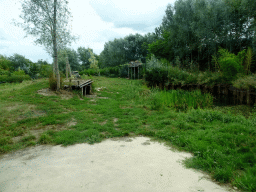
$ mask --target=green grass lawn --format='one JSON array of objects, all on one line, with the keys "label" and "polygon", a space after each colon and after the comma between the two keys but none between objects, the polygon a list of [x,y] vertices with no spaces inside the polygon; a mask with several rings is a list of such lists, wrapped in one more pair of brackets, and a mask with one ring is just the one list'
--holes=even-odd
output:
[{"label": "green grass lawn", "polygon": [[[76,91],[71,99],[62,99],[61,95],[45,96],[38,94],[38,90],[48,88],[48,81],[45,79],[33,81],[25,81],[20,84],[0,84],[0,154],[6,153],[31,146],[42,144],[54,144],[71,145],[77,143],[90,143],[101,142],[104,138],[143,135],[163,141],[177,149],[193,153],[195,157],[188,159],[184,162],[187,167],[203,170],[211,175],[214,180],[223,183],[229,183],[245,191],[256,191],[256,117],[252,109],[245,106],[221,107],[213,106],[209,95],[202,96],[198,91],[194,93],[152,90],[143,85],[143,81],[114,78],[92,77],[94,88],[102,88],[98,91],[94,91],[96,97],[82,97]],[[199,98],[204,101],[197,100],[192,98]]]}]

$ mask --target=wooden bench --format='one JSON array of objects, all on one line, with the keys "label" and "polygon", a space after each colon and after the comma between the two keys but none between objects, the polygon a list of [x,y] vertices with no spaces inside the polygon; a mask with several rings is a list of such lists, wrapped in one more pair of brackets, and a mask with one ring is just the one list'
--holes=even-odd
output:
[{"label": "wooden bench", "polygon": [[[87,80],[77,80],[77,84],[76,82],[74,86],[74,80],[71,86],[67,85],[64,86],[64,88],[71,88],[72,90],[75,89],[81,89],[82,96],[84,96],[91,93],[92,87],[91,89],[91,84],[94,82],[91,79]],[[71,81],[70,79],[70,83],[71,85]],[[81,81],[81,85],[80,83]]]},{"label": "wooden bench", "polygon": [[79,85],[78,83],[78,87],[81,89],[82,95],[83,96],[84,96],[91,93],[92,87],[91,89],[91,84],[94,82],[90,79],[88,80],[85,82],[84,82],[81,84]]}]

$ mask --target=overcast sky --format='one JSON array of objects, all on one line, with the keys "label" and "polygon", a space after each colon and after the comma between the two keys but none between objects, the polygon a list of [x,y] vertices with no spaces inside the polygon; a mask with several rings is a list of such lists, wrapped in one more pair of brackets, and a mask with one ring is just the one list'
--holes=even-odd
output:
[{"label": "overcast sky", "polygon": [[[103,51],[105,43],[116,38],[122,38],[130,34],[134,34],[138,33],[143,35],[149,32],[154,32],[154,29],[160,25],[168,4],[173,4],[176,0],[130,0],[126,1],[116,0],[70,0],[69,7],[74,20],[71,23],[73,35],[79,36],[79,39],[69,47],[76,50],[80,46],[93,49],[94,53],[99,54]],[[19,0],[0,0],[0,54],[10,56],[16,53],[24,56],[34,62],[36,62],[40,59],[47,60],[48,62],[52,62],[52,58],[47,54],[43,47],[34,44],[33,41],[36,40],[32,37],[24,38],[26,34],[21,28],[17,27],[12,24],[13,19],[20,21],[19,16],[21,13],[21,5]]]}]

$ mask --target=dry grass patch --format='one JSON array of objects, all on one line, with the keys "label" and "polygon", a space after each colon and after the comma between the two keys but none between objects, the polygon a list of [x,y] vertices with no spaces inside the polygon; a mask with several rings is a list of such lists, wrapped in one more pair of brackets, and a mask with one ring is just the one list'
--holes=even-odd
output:
[{"label": "dry grass patch", "polygon": [[67,127],[75,126],[77,123],[77,122],[73,117],[70,122],[69,120],[68,124],[67,122]]},{"label": "dry grass patch", "polygon": [[60,92],[59,93],[48,88],[44,89],[42,89],[37,91],[38,94],[45,96],[59,96],[62,98],[60,99],[67,100],[73,98],[74,94],[71,92],[67,90],[60,90]]}]

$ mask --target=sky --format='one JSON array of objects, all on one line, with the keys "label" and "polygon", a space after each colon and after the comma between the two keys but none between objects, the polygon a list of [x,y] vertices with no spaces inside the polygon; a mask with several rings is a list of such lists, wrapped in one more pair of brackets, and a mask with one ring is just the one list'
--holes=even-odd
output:
[{"label": "sky", "polygon": [[[71,11],[72,21],[69,23],[72,34],[78,37],[77,41],[72,43],[69,47],[76,50],[81,46],[87,48],[89,47],[93,49],[93,52],[99,55],[104,48],[104,44],[117,38],[123,38],[128,35],[137,33],[144,35],[150,32],[154,32],[154,29],[161,24],[168,4],[173,4],[176,0],[131,0],[127,1],[113,0],[69,0],[69,7]],[[16,53],[24,56],[34,62],[42,59],[52,63],[52,59],[42,46],[33,44],[37,37],[29,36],[25,38],[26,34],[21,27],[14,26],[13,21],[24,22],[18,17],[22,12],[20,0],[0,0],[0,54],[10,57]]]}]

